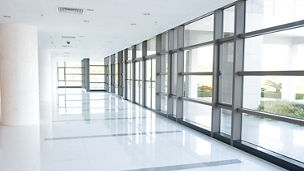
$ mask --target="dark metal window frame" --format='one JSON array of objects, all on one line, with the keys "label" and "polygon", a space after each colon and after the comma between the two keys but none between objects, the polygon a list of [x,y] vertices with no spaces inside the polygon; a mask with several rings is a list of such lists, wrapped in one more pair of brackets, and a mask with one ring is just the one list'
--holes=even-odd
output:
[{"label": "dark metal window frame", "polygon": [[[128,59],[129,54],[125,56],[125,66],[130,62],[133,67],[133,75],[131,79],[125,78],[132,81],[133,97],[133,103],[135,97],[134,87],[135,73],[134,63],[137,61],[144,61],[148,59],[156,59],[156,82],[160,83],[160,79],[162,75],[168,75],[167,89],[168,93],[161,92],[161,88],[160,84],[156,84],[156,107],[155,111],[159,114],[186,126],[240,149],[287,169],[294,170],[299,170],[304,169],[304,163],[296,160],[249,143],[242,140],[241,134],[242,124],[242,117],[243,113],[248,113],[254,115],[300,125],[304,126],[304,121],[302,120],[244,108],[242,107],[243,99],[243,77],[271,75],[282,76],[304,76],[304,71],[244,71],[243,65],[244,55],[244,43],[247,38],[264,35],[281,31],[304,27],[304,20],[288,23],[249,32],[245,32],[246,0],[237,0],[237,1],[190,21],[175,28],[160,34],[156,36],[156,54],[150,55],[144,55],[136,59],[136,45],[131,47],[132,53],[132,60]],[[232,104],[226,104],[220,103],[218,99],[219,91],[219,65],[220,45],[229,42],[234,42],[233,79]],[[189,101],[205,105],[212,106],[212,113],[211,130],[208,130],[194,123],[189,122],[183,119],[183,112],[179,113],[175,116],[172,115],[171,101],[174,98],[180,104],[184,101]],[[183,69],[183,55],[184,51],[207,45],[213,45],[214,49],[213,58],[213,72],[185,72]],[[208,75],[213,76],[212,102],[207,102],[196,99],[185,97],[179,92],[183,90],[183,77],[186,75]],[[212,41],[202,42],[197,44],[184,47],[183,41],[183,36],[184,26],[209,16],[214,14],[214,37]],[[233,36],[223,38],[223,10],[233,6],[235,7],[234,32]],[[220,127],[220,115],[221,109],[232,110],[231,134],[230,136],[221,132]],[[171,70],[172,66],[170,58],[173,53],[177,53],[178,61],[178,65],[177,78],[181,86],[177,88],[177,96],[171,93],[172,87],[171,80],[172,74]],[[168,54],[168,72],[162,72],[160,68],[161,63],[160,56]],[[168,96],[167,113],[162,113],[160,109],[160,96]],[[167,36],[168,44],[165,52],[162,49],[162,37],[165,33]],[[177,30],[178,40],[172,39],[173,32]],[[182,111],[183,107],[182,105],[177,105],[177,110]],[[173,48],[175,41],[177,41],[178,46]],[[124,50],[130,52],[130,48]],[[146,51],[143,47],[143,53]],[[142,79],[144,83],[146,79]],[[126,89],[127,85],[123,87]]]}]

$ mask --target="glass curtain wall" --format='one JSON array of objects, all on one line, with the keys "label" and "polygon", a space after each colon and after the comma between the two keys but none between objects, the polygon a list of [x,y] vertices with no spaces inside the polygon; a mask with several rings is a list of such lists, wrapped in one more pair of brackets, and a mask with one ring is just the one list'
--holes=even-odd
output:
[{"label": "glass curtain wall", "polygon": [[148,56],[146,60],[146,85],[146,107],[150,108],[155,110],[155,99],[156,79],[156,41],[156,37],[153,38],[147,41],[147,54]]},{"label": "glass curtain wall", "polygon": [[108,64],[108,88],[109,90],[107,91],[112,92],[112,68],[111,70],[112,66],[111,61],[111,56],[109,56],[108,59],[109,63]]},{"label": "glass curtain wall", "polygon": [[141,58],[135,61],[135,102],[138,104],[142,104],[142,82],[143,84],[142,75],[143,62],[142,60],[142,43],[136,45],[136,58]]},{"label": "glass curtain wall", "polygon": [[[160,54],[156,54],[156,38],[147,41],[146,74],[146,89],[145,94],[147,107],[160,109],[160,113],[167,114],[168,105],[173,105],[173,114],[177,107],[175,102],[168,104],[168,97],[177,94],[177,79],[183,77],[182,104],[183,102],[182,118],[178,121],[185,125],[194,127],[206,134],[224,141],[244,150],[253,147],[254,154],[261,157],[261,153],[299,165],[304,164],[303,146],[304,134],[304,45],[303,8],[304,0],[248,0],[246,1],[238,1],[203,16],[184,25],[183,39],[184,48],[176,48],[175,41],[169,40],[168,33],[172,31],[165,32],[158,36],[160,43]],[[132,85],[136,93],[135,102],[140,104],[142,73],[142,45],[138,44],[136,50],[136,59],[133,60],[136,73],[134,77],[135,85],[132,84],[132,49],[129,48],[127,67],[128,99],[132,101]],[[178,73],[176,67],[180,51],[183,55],[183,71]],[[155,107],[155,94],[153,89],[157,84],[160,89],[157,93],[160,97],[160,103]],[[161,62],[156,64],[159,70],[155,73],[156,65],[154,56]],[[271,162],[276,159],[266,158]],[[155,83],[155,75],[159,82]],[[168,78],[172,79],[168,86]],[[174,38],[179,34],[174,32]]]},{"label": "glass curtain wall", "polygon": [[[261,147],[297,160],[304,163],[304,158],[303,154],[304,148],[304,129],[303,125],[296,124],[295,120],[304,121],[304,57],[304,27],[301,25],[282,29],[275,29],[271,32],[265,32],[261,31],[260,34],[245,37],[244,58],[244,72],[240,73],[243,78],[243,106],[242,129],[242,140],[243,140]],[[268,1],[256,1],[248,0],[246,6],[246,34],[261,29],[280,25],[295,22],[304,18],[304,11],[303,0],[298,0],[282,1],[278,0]],[[269,114],[264,116],[257,116],[252,111]],[[270,114],[277,116],[278,117],[270,118]],[[287,121],[283,120],[285,117],[289,118]]]},{"label": "glass curtain wall", "polygon": [[[185,26],[184,35],[184,42],[185,46],[184,57],[184,100],[184,107],[183,116],[185,120],[191,122],[207,129],[211,131],[212,94],[213,84],[213,51],[214,47],[213,43],[214,27],[214,16],[212,13],[211,15],[189,24]],[[200,43],[206,43],[201,46]],[[204,104],[200,103],[203,102]]]},{"label": "glass curtain wall", "polygon": [[166,32],[161,35],[161,48],[160,65],[161,65],[160,69],[160,73],[157,74],[159,74],[161,79],[160,86],[160,91],[161,101],[160,99],[161,104],[160,108],[161,112],[167,114],[167,109],[168,91],[167,87],[168,79],[168,55],[169,57],[168,50],[168,32]]},{"label": "glass curtain wall", "polygon": [[[223,25],[221,30],[222,34],[221,38],[230,38],[230,40],[223,43],[219,44],[219,64],[218,68],[219,72],[218,85],[218,104],[221,104],[225,106],[232,106],[232,102],[233,80],[233,74],[234,52],[234,41],[233,43],[234,30],[235,20],[234,22],[235,12],[235,7],[231,6],[223,10]],[[221,115],[220,124],[220,132],[225,134],[231,137],[232,111],[226,108],[227,109],[220,108],[220,117]]]},{"label": "glass curtain wall", "polygon": [[58,61],[57,65],[58,81],[58,87],[79,87],[79,89],[82,85],[82,71],[81,62],[79,61]]},{"label": "glass curtain wall", "polygon": [[105,90],[105,69],[104,62],[102,61],[90,61],[90,90]]},{"label": "glass curtain wall", "polygon": [[127,98],[128,100],[132,101],[133,97],[133,87],[132,89],[133,76],[132,78],[133,72],[132,57],[132,48],[128,48],[127,69],[127,86],[128,90],[127,93],[128,91]]},{"label": "glass curtain wall", "polygon": [[115,72],[115,77],[114,75],[115,81],[115,94],[118,94],[118,54],[116,54],[115,57],[115,70],[114,68]]}]

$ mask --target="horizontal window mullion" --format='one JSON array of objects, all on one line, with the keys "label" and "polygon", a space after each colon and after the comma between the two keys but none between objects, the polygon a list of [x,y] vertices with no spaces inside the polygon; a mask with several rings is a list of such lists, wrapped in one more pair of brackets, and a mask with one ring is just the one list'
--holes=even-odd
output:
[{"label": "horizontal window mullion", "polygon": [[103,67],[107,65],[90,65],[88,66],[99,67]]},{"label": "horizontal window mullion", "polygon": [[181,72],[177,74],[182,75],[208,75],[212,76],[213,74],[213,72]]},{"label": "horizontal window mullion", "polygon": [[217,103],[216,106],[224,109],[231,110],[232,110],[232,105],[229,104]]},{"label": "horizontal window mullion", "polygon": [[241,38],[248,38],[263,35],[277,32],[287,30],[293,29],[297,28],[302,27],[304,26],[304,20],[299,20],[301,21],[290,22],[292,23],[283,24],[271,27],[266,28],[253,31],[245,33],[244,35],[240,35]]},{"label": "horizontal window mullion", "polygon": [[229,36],[231,37],[220,38],[222,39],[217,39],[216,42],[224,44],[223,43],[231,42],[234,41],[234,36]]},{"label": "horizontal window mullion", "polygon": [[304,71],[241,71],[243,72],[238,72],[238,75],[241,76],[304,76]]},{"label": "horizontal window mullion", "polygon": [[145,59],[142,57],[138,57],[134,59],[134,63],[135,62],[143,61]]},{"label": "horizontal window mullion", "polygon": [[157,56],[169,54],[169,51],[162,51],[162,52],[157,55]]},{"label": "horizontal window mullion", "polygon": [[63,68],[70,69],[68,68],[75,69],[82,69],[82,67],[60,67]]},{"label": "horizontal window mullion", "polygon": [[168,75],[168,73],[166,72],[161,72],[159,73],[155,74],[157,75]]},{"label": "horizontal window mullion", "polygon": [[79,75],[80,76],[84,74],[79,73],[65,73],[65,75]]},{"label": "horizontal window mullion", "polygon": [[148,59],[153,59],[157,57],[159,55],[155,54],[151,54],[153,55],[149,55],[144,58]]},{"label": "horizontal window mullion", "polygon": [[168,94],[164,92],[158,92],[157,94],[159,95],[168,96]]},{"label": "horizontal window mullion", "polygon": [[181,97],[183,100],[192,102],[206,105],[211,106],[212,106],[212,103],[200,100],[192,98],[186,97]]},{"label": "horizontal window mullion", "polygon": [[285,116],[275,114],[259,111],[254,110],[245,108],[238,108],[237,110],[243,113],[245,113],[258,116],[267,118],[290,123],[299,125],[304,126],[304,120],[293,118]]},{"label": "horizontal window mullion", "polygon": [[193,45],[187,46],[183,48],[180,49],[184,50],[188,50],[197,48],[202,46],[206,46],[214,44],[216,42],[213,40],[211,41],[205,42]]},{"label": "horizontal window mullion", "polygon": [[204,18],[206,18],[214,14],[214,11],[207,13],[201,16],[187,22],[182,25],[185,25],[183,26],[188,25],[195,22],[200,20]]}]

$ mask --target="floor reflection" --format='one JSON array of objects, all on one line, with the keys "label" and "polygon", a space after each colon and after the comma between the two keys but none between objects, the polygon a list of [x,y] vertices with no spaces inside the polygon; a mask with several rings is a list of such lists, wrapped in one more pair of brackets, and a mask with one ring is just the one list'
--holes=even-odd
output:
[{"label": "floor reflection", "polygon": [[[0,127],[0,171],[39,171],[67,171],[71,170],[76,171],[127,170],[132,169],[161,167],[166,168],[172,168],[184,166],[201,170],[279,170],[280,168],[231,147],[183,126],[164,117],[160,116],[149,110],[127,101],[123,100],[115,95],[104,92],[94,92],[88,93],[84,92],[80,89],[58,89],[57,102],[53,112],[52,121],[46,123],[42,123],[38,126],[34,127],[29,126],[23,127]],[[201,167],[201,162],[211,164],[206,167]],[[239,162],[223,162],[224,161],[237,161]]]}]

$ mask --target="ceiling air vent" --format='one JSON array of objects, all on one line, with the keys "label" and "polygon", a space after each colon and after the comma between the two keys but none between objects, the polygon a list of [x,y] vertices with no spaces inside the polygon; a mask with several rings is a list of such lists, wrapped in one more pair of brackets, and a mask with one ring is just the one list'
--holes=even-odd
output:
[{"label": "ceiling air vent", "polygon": [[58,7],[58,13],[63,13],[72,14],[76,14],[83,15],[84,11],[83,9],[78,8],[74,8],[62,7]]}]

